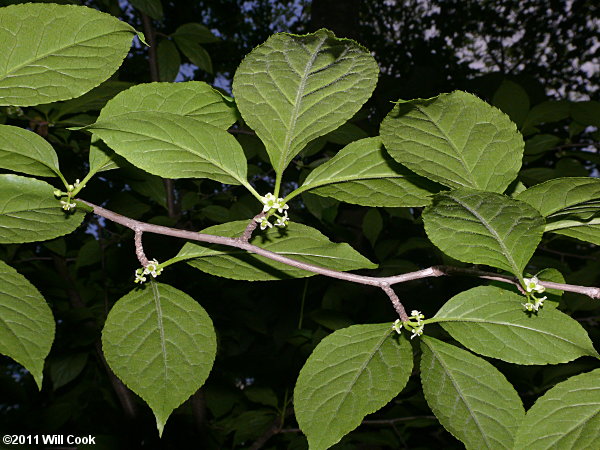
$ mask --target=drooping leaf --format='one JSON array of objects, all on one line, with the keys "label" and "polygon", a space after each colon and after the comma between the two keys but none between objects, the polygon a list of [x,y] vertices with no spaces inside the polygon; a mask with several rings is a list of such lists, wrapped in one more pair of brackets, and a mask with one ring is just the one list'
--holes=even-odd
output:
[{"label": "drooping leaf", "polygon": [[159,20],[163,18],[163,10],[161,0],[130,0],[131,5],[143,13],[149,16],[154,19]]},{"label": "drooping leaf", "polygon": [[264,142],[272,164],[277,174],[281,174],[290,161],[312,140],[336,129],[354,115],[371,95],[377,80],[378,68],[374,59],[367,50],[350,40],[337,38],[328,30],[320,30],[314,33],[300,36],[281,33],[272,36],[263,44],[254,49],[241,63],[234,77],[233,90],[237,104],[244,119]]},{"label": "drooping leaf", "polygon": [[[108,101],[124,90],[132,87],[132,83],[122,81],[108,80],[98,86],[85,94],[79,97],[53,105],[56,109],[51,112],[50,120],[58,121],[65,116],[78,113],[82,113],[90,111],[98,111],[102,109]],[[71,119],[65,119],[66,122]]]},{"label": "drooping leaf", "polygon": [[576,207],[585,206],[587,202],[596,201],[591,207],[600,212],[600,179],[588,177],[570,177],[566,178],[557,178],[531,187],[517,195],[517,199],[528,203],[539,211],[544,217],[556,215],[561,212],[564,216],[571,211],[577,212]]},{"label": "drooping leaf", "polygon": [[37,134],[25,129],[19,127],[7,125],[0,125],[0,168],[37,176],[55,177],[60,173],[58,159],[56,153],[51,145],[47,141]]},{"label": "drooping leaf", "polygon": [[177,40],[178,38],[183,37],[199,44],[213,43],[219,41],[219,38],[214,35],[207,27],[201,24],[197,23],[187,23],[178,27],[176,31],[171,36]]},{"label": "drooping leaf", "polygon": [[308,439],[310,448],[315,450],[328,449],[360,424],[365,415],[372,413],[384,406],[404,388],[412,371],[412,349],[405,336],[394,337],[390,324],[356,325],[336,331],[322,340],[313,352],[300,372],[294,392],[294,409],[300,428]]},{"label": "drooping leaf", "polygon": [[423,391],[428,404],[442,425],[465,445],[466,449],[512,449],[515,436],[524,416],[524,407],[515,389],[497,369],[485,360],[457,347],[424,335],[421,339],[422,354],[420,368]]},{"label": "drooping leaf", "polygon": [[170,113],[195,119],[222,129],[228,129],[237,119],[235,107],[232,102],[227,100],[221,93],[214,89],[206,83],[197,81],[178,83],[156,83],[140,84],[120,93],[107,103],[100,113],[99,121],[108,120],[117,115],[122,115],[134,112]]},{"label": "drooping leaf", "polygon": [[70,233],[80,225],[84,217],[84,213],[77,207],[74,213],[66,213],[61,208],[61,204],[54,196],[54,187],[43,181],[10,174],[0,174],[0,243],[17,243],[41,241],[50,239]]},{"label": "drooping leaf", "polygon": [[516,437],[515,450],[533,450],[553,448],[564,450],[590,449],[596,447],[600,439],[600,368],[590,372],[574,376],[556,385],[536,401],[532,408],[528,411]]},{"label": "drooping leaf", "polygon": [[523,123],[530,109],[530,102],[526,91],[517,83],[504,79],[492,98],[492,104],[508,115],[515,124],[520,127]]},{"label": "drooping leaf", "polygon": [[102,335],[103,352],[110,367],[123,382],[149,405],[155,414],[160,434],[171,412],[203,385],[211,370],[216,352],[216,338],[211,319],[200,305],[185,293],[168,285],[152,282],[142,288],[134,290],[123,297],[113,306],[106,320]]},{"label": "drooping leaf", "polygon": [[[292,221],[283,231],[278,228],[268,229],[264,232],[255,232],[250,242],[264,249],[286,256],[295,260],[341,271],[345,271],[366,268],[375,268],[376,266],[345,243],[334,243],[315,229]],[[185,244],[178,254],[171,262],[187,260],[191,266],[210,274],[227,278],[253,281],[274,280],[311,276],[315,274],[285,264],[276,262],[261,256],[250,254],[244,250],[207,244],[189,243]],[[202,233],[231,237],[241,236],[249,221],[237,221],[214,226],[203,230]]]},{"label": "drooping leaf", "polygon": [[177,46],[190,61],[204,71],[212,74],[213,72],[212,60],[208,52],[197,42],[192,38],[187,35],[175,35],[174,38]]},{"label": "drooping leaf", "polygon": [[8,356],[26,368],[33,376],[40,391],[42,384],[44,361],[50,350],[54,339],[55,323],[51,310],[40,293],[28,280],[7,264],[0,260],[0,353]]},{"label": "drooping leaf", "polygon": [[80,96],[110,77],[118,68],[127,54],[135,31],[131,26],[109,15],[90,8],[72,5],[40,4],[29,3],[9,6],[0,10],[0,40],[4,49],[0,54],[0,105],[11,105],[28,106],[68,99]]},{"label": "drooping leaf", "polygon": [[546,228],[546,231],[550,231],[554,233],[559,234],[595,244],[596,245],[600,245],[600,218],[596,218],[588,222],[573,221],[553,222],[551,225],[564,227],[562,229],[554,228]]},{"label": "drooping leaf", "polygon": [[247,171],[247,163],[242,149],[234,137],[225,131],[192,118],[166,112],[129,112],[103,119],[87,127],[117,153],[134,165],[150,173],[166,178],[208,178],[222,183],[247,185],[246,175]]},{"label": "drooping leaf", "polygon": [[474,352],[487,356],[518,364],[554,364],[567,362],[582,356],[598,356],[586,332],[577,321],[554,308],[543,308],[536,314],[528,314],[523,307],[526,298],[518,294],[492,286],[480,286],[461,293],[453,297],[439,310],[434,319],[455,339]]},{"label": "drooping leaf", "polygon": [[525,203],[500,194],[463,189],[438,194],[434,197],[433,204],[425,209],[423,217],[426,232],[433,243],[448,255],[461,261],[479,264],[485,264],[511,272],[520,278],[524,269],[541,239],[544,225],[544,220],[534,208]]},{"label": "drooping leaf", "polygon": [[394,159],[418,174],[452,188],[464,187],[502,193],[516,177],[521,165],[524,143],[514,124],[505,114],[471,94],[458,91],[432,98],[399,102],[382,122],[380,131],[385,147]]},{"label": "drooping leaf", "polygon": [[299,190],[301,192],[309,190],[311,193],[332,198],[350,203],[367,206],[411,207],[430,204],[430,196],[438,190],[435,184],[411,172],[390,158],[383,149],[380,138],[376,137],[359,140],[348,145],[330,160],[314,169],[308,176]]},{"label": "drooping leaf", "polygon": [[159,42],[157,52],[159,75],[160,81],[167,82],[171,82],[175,80],[179,72],[181,61],[180,55],[174,43],[168,39],[164,39]]},{"label": "drooping leaf", "polygon": [[534,186],[520,193],[517,198],[530,204],[539,210],[541,214],[548,217],[548,222],[545,227],[545,231],[560,234],[600,245],[600,218],[594,216],[600,215],[600,179],[587,177],[569,177],[554,179]]}]

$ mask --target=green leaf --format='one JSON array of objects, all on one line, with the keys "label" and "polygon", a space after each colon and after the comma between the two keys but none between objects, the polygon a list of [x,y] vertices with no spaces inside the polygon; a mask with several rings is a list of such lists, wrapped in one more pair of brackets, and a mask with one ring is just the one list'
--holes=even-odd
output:
[{"label": "green leaf", "polygon": [[383,229],[383,220],[381,214],[374,208],[370,208],[367,212],[363,218],[362,225],[362,230],[364,235],[369,241],[372,247],[374,247],[378,237]]},{"label": "green leaf", "polygon": [[129,0],[130,4],[143,13],[147,15],[156,20],[159,20],[163,18],[163,10],[161,0]]},{"label": "green leaf", "polygon": [[213,69],[212,62],[209,53],[191,37],[187,35],[175,35],[174,38],[178,47],[190,61],[204,71],[213,74]]},{"label": "green leaf", "polygon": [[437,247],[450,256],[461,261],[478,264],[485,264],[511,272],[520,278],[526,265],[533,254],[542,236],[544,220],[534,208],[525,203],[500,194],[463,189],[437,194],[431,206],[427,207],[423,213],[424,226],[429,238]]},{"label": "green leaf", "polygon": [[544,231],[560,234],[600,245],[600,218],[590,218],[600,213],[600,180],[588,177],[568,177],[554,179],[534,186],[520,193],[517,198],[528,203],[539,210],[541,214],[549,218]]},{"label": "green leaf", "polygon": [[[82,113],[90,111],[98,111],[102,109],[108,101],[124,90],[132,87],[132,83],[112,80],[108,80],[85,94],[79,97],[53,105],[57,109],[51,113],[51,120],[58,121],[64,116],[78,113]],[[67,122],[71,119],[64,119]]]},{"label": "green leaf", "polygon": [[566,221],[562,223],[558,222],[555,225],[563,225],[564,229],[558,229],[546,230],[558,234],[559,234],[595,244],[596,245],[600,245],[600,218],[594,218],[593,222],[587,223],[575,221]]},{"label": "green leaf", "polygon": [[123,91],[108,102],[101,112],[98,121],[109,120],[115,116],[138,112],[170,113],[191,118],[217,127],[226,130],[236,121],[237,117],[234,104],[219,92],[206,83],[197,81],[178,83],[156,83],[140,84]]},{"label": "green leaf", "polygon": [[282,33],[273,35],[263,44],[254,49],[241,63],[234,77],[233,90],[239,110],[247,124],[254,130],[264,143],[276,173],[280,175],[292,159],[312,140],[336,129],[354,115],[371,95],[377,81],[378,65],[368,51],[351,40],[337,38],[330,31],[320,30],[314,33],[301,36]]},{"label": "green leaf", "polygon": [[307,191],[322,196],[331,197],[345,202],[367,206],[411,207],[430,204],[430,195],[437,190],[435,184],[411,172],[390,158],[383,149],[380,138],[376,137],[359,140],[352,143],[344,148],[330,160],[313,170],[308,176],[302,185],[295,193]]},{"label": "green leaf", "polygon": [[225,131],[192,118],[166,112],[129,112],[101,120],[87,127],[117,153],[134,165],[150,173],[166,178],[207,178],[223,183],[249,185],[246,180],[247,164],[243,150],[235,138]]},{"label": "green leaf", "polygon": [[53,390],[56,390],[72,381],[83,371],[88,359],[88,353],[77,353],[75,354],[69,354],[50,361],[49,367],[50,377],[52,381]]},{"label": "green leaf", "polygon": [[530,105],[529,97],[524,89],[520,85],[509,80],[503,80],[493,97],[492,104],[509,116],[512,121],[519,127],[522,125],[529,111]]},{"label": "green leaf", "polygon": [[541,124],[546,123],[558,122],[559,121],[568,118],[570,114],[570,101],[546,101],[532,107],[525,120],[522,127],[524,134],[529,134],[535,131],[534,127]]},{"label": "green leaf", "polygon": [[[600,200],[600,179],[588,177],[568,177],[566,178],[559,178],[547,181],[529,188],[519,194],[516,198],[529,204],[538,210],[544,217],[557,215],[557,213],[568,214],[570,208],[583,205],[587,202],[594,200]],[[596,202],[593,207],[595,210],[600,211],[600,202]]]},{"label": "green leaf", "polygon": [[[299,261],[341,271],[345,271],[366,268],[378,267],[345,243],[333,243],[315,229],[292,221],[284,230],[276,228],[267,229],[263,232],[255,232],[250,242],[262,248]],[[187,260],[191,266],[210,274],[233,279],[255,281],[274,280],[312,276],[313,273],[298,269],[239,249],[206,244],[189,243],[185,244],[178,254],[169,262]],[[231,237],[241,236],[249,221],[237,221],[214,226],[204,229],[202,233]]]},{"label": "green leaf", "polygon": [[188,23],[180,26],[171,36],[176,39],[183,38],[190,40],[199,44],[202,44],[218,42],[219,38],[214,35],[207,27],[201,24],[197,23]]},{"label": "green leaf", "polygon": [[216,354],[216,337],[210,317],[196,301],[183,292],[167,285],[152,282],[142,288],[133,290],[118,301],[111,310],[106,320],[102,335],[102,346],[107,362],[118,377],[147,403],[154,412],[160,435],[171,412],[202,386],[209,374]]},{"label": "green leaf", "polygon": [[91,143],[89,155],[89,173],[95,173],[119,168],[119,166],[115,160],[119,157],[101,141],[99,140]]},{"label": "green leaf", "polygon": [[178,75],[181,63],[181,59],[178,50],[174,43],[167,39],[162,39],[158,45],[157,53],[158,61],[159,75],[160,81],[167,82],[173,82]]},{"label": "green leaf", "polygon": [[469,449],[511,449],[519,426],[525,415],[521,400],[513,387],[497,369],[486,361],[464,350],[425,335],[421,339],[422,354],[420,368],[424,395],[430,407],[442,425]]},{"label": "green leaf", "polygon": [[598,127],[600,127],[600,102],[596,101],[584,101],[582,102],[575,102],[571,103],[571,114],[574,120],[584,125],[588,125]]},{"label": "green leaf", "polygon": [[405,386],[411,373],[413,364],[411,347],[404,334],[398,337],[392,332],[390,323],[383,324],[355,325],[335,332],[323,339],[315,349],[300,372],[294,392],[294,407],[299,426],[308,439],[310,448],[315,450],[326,449],[338,442],[342,437],[357,427],[365,416],[378,410],[395,397]]},{"label": "green leaf", "polygon": [[0,125],[0,168],[11,170],[37,176],[55,177],[60,173],[58,159],[56,153],[51,145],[47,141],[37,134],[25,129],[14,126],[6,125]]},{"label": "green leaf", "polygon": [[62,210],[60,202],[54,196],[54,187],[43,181],[10,174],[0,174],[0,243],[18,243],[42,241],[50,239],[70,233],[80,225],[84,217],[84,213],[78,207],[74,213],[66,213]]},{"label": "green leaf", "polygon": [[55,324],[51,310],[38,290],[24,277],[11,267],[0,260],[0,353],[8,356],[26,368],[33,376],[40,391],[42,387],[44,361],[48,354],[54,340]]},{"label": "green leaf", "polygon": [[536,401],[532,408],[528,411],[516,437],[515,450],[532,450],[554,448],[564,450],[575,450],[596,448],[600,439],[600,368],[590,372],[571,377],[567,380],[556,385]]},{"label": "green leaf", "polygon": [[556,364],[570,361],[582,356],[598,356],[588,335],[578,322],[554,308],[543,308],[536,314],[528,314],[524,309],[522,303],[527,299],[523,296],[493,286],[480,286],[458,294],[448,301],[438,312],[433,320],[439,323],[452,337],[471,350],[482,355],[497,358],[511,363],[528,365],[535,364]]},{"label": "green leaf", "polygon": [[60,5],[46,3],[13,5],[0,9],[0,40],[4,48],[0,55],[0,105],[11,105],[28,106],[68,99],[80,96],[110,77],[118,68],[129,51],[131,40],[136,31],[129,25],[112,16],[87,7]]},{"label": "green leaf", "polygon": [[520,169],[524,145],[523,140],[515,125],[505,114],[471,94],[458,91],[432,98],[399,102],[382,122],[380,131],[385,147],[394,159],[418,174],[452,188],[466,187],[502,193],[516,177]]}]

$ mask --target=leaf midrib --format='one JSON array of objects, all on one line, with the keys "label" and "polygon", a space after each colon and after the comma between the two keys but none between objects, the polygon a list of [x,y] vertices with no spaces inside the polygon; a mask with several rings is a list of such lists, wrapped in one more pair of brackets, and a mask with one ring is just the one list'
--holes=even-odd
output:
[{"label": "leaf midrib", "polygon": [[[97,122],[90,127],[90,129],[103,130],[116,132],[133,135],[134,136],[140,136],[174,146],[180,150],[190,154],[216,167],[229,176],[244,186],[247,182],[247,181],[234,172],[202,154],[194,152],[194,151],[175,142],[156,137],[150,135],[118,128],[109,128],[95,127],[96,125],[109,124],[113,121],[108,120],[103,122]],[[139,155],[147,152],[136,150],[132,154]],[[117,152],[115,153],[119,154],[121,153]]]},{"label": "leaf midrib", "polygon": [[279,161],[279,164],[277,169],[277,173],[281,174],[287,165],[286,160],[287,162],[290,152],[290,143],[293,137],[291,132],[295,130],[298,117],[298,113],[303,95],[305,86],[310,75],[310,70],[316,59],[320,50],[327,39],[326,34],[318,44],[313,53],[307,62],[300,80],[300,84],[296,93],[296,97],[286,132],[284,143],[283,154]]},{"label": "leaf midrib", "polygon": [[522,275],[520,270],[508,249],[498,233],[476,210],[472,209],[466,204],[457,198],[447,194],[449,198],[453,200],[464,208],[476,218],[480,221],[480,222],[493,236],[500,246],[504,256],[509,263],[513,270],[513,274],[520,278]]},{"label": "leaf midrib", "polygon": [[[39,61],[50,56],[55,56],[54,52],[62,51],[85,43],[90,41],[114,34],[124,32],[131,33],[133,32],[129,30],[124,29],[120,30],[114,30],[110,32],[97,35],[81,41],[75,42],[65,46],[61,47],[54,48],[45,53],[41,56],[37,55],[35,58],[31,58],[27,60],[19,65],[13,67],[2,76],[0,76],[0,84],[3,80],[14,77],[19,75],[15,74],[15,72],[21,69],[30,65],[31,63]],[[50,72],[51,71],[57,71],[52,69],[48,68]]]},{"label": "leaf midrib", "polygon": [[460,397],[463,403],[469,412],[481,434],[485,442],[488,449],[492,449],[493,448],[487,438],[487,433],[485,433],[477,417],[474,412],[471,408],[470,404],[463,395],[462,390],[458,388],[456,379],[451,376],[451,371],[436,351],[424,340],[424,342],[432,353],[435,358],[443,369],[446,375],[450,380],[456,391]]}]

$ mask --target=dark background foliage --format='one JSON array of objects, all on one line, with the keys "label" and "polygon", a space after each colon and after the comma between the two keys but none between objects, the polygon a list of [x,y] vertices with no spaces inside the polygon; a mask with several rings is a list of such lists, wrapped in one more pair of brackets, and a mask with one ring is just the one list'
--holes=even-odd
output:
[{"label": "dark background foliage", "polygon": [[[394,310],[380,290],[319,277],[266,283],[233,281],[206,275],[184,264],[169,268],[160,278],[196,298],[212,317],[218,336],[218,357],[207,383],[172,415],[159,441],[150,409],[132,394],[133,404],[123,404],[122,389],[104,365],[99,346],[100,329],[111,306],[133,287],[133,272],[137,267],[131,231],[90,216],[84,226],[70,236],[43,243],[1,246],[0,257],[32,281],[49,302],[57,321],[57,337],[47,362],[43,391],[38,392],[31,377],[9,358],[0,358],[0,432],[15,434],[68,434],[97,436],[97,448],[203,448],[210,449],[233,448],[306,448],[306,441],[298,431],[290,399],[298,372],[317,342],[333,330],[357,323],[393,322]],[[373,52],[382,70],[375,95],[352,121],[368,135],[377,135],[380,119],[392,108],[391,101],[428,96],[463,88],[503,107],[495,92],[507,80],[522,86],[531,107],[548,100],[599,100],[600,9],[596,0],[400,0],[394,1],[340,0],[179,0],[162,2],[165,18],[151,21],[158,41],[165,40],[182,24],[198,21],[214,31],[220,41],[204,45],[212,60],[213,74],[192,65],[184,58],[178,80],[203,80],[229,93],[232,76],[242,57],[276,31],[303,33],[327,26],[341,36],[355,39]],[[179,180],[174,184],[175,202],[169,207],[162,180],[129,166],[97,176],[81,197],[136,219],[194,230],[231,220],[248,219],[258,212],[258,203],[243,191],[207,180]],[[370,210],[307,194],[291,205],[292,219],[316,227],[333,240],[347,242],[381,266],[373,275],[401,273],[451,261],[427,241],[420,219],[420,209],[381,208]],[[423,398],[418,377],[413,376],[404,392],[335,447],[340,449],[463,448],[436,421]],[[583,122],[567,109],[526,133],[529,141],[541,135],[550,136],[545,147],[530,142],[520,180],[528,186],[556,176],[598,176],[598,119]],[[91,121],[97,110],[51,122],[51,106],[26,108],[23,116],[0,108],[0,121],[31,128],[54,144],[70,181],[85,174],[89,137],[64,129],[70,124]],[[553,235],[543,241],[529,268],[532,273],[547,266],[559,269],[572,284],[600,284],[600,252],[595,245]],[[595,365],[591,360],[582,359],[567,365],[547,367],[521,367],[493,361],[517,388],[527,408],[554,383]],[[457,277],[410,282],[395,288],[408,310],[419,309],[429,318],[449,297],[482,281]],[[252,182],[262,193],[272,191],[273,175],[259,141],[239,123],[236,134],[250,157]],[[313,167],[342,148],[344,139],[319,139],[291,165],[284,180],[292,187]],[[152,81],[147,48],[136,44],[117,75],[119,80],[136,83]],[[597,343],[599,309],[591,300],[566,294],[561,308],[580,320]],[[112,13],[144,31],[143,15],[126,1],[99,0],[81,3]],[[146,254],[161,261],[174,255],[182,243],[163,236],[145,236]],[[434,326],[427,332],[443,336]]]}]

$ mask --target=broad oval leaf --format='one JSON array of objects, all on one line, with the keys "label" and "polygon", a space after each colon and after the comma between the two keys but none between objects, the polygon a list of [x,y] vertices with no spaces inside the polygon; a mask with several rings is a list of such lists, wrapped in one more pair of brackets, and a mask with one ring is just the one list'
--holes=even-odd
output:
[{"label": "broad oval leaf", "polygon": [[382,122],[380,131],[385,147],[394,159],[418,174],[452,188],[464,187],[502,193],[516,177],[520,169],[524,146],[524,142],[514,123],[503,113],[472,94],[456,91],[432,98],[399,102]]},{"label": "broad oval leaf", "polygon": [[529,204],[538,210],[544,217],[560,215],[565,215],[579,212],[583,206],[592,201],[597,201],[588,207],[593,211],[600,211],[600,179],[588,177],[567,177],[550,180],[533,186],[518,194],[516,198]]},{"label": "broad oval leaf", "polygon": [[47,141],[37,134],[25,129],[19,127],[7,125],[0,125],[0,168],[37,176],[55,177],[60,173],[58,159],[56,153],[51,145]]},{"label": "broad oval leaf", "polygon": [[474,352],[513,363],[526,365],[537,364],[554,364],[567,362],[582,356],[599,357],[586,332],[577,321],[554,308],[543,308],[536,314],[529,314],[523,309],[524,296],[492,286],[480,286],[461,293],[453,297],[438,311],[433,320],[437,322],[455,339]]},{"label": "broad oval leaf", "polygon": [[378,69],[377,63],[368,51],[352,40],[336,38],[332,32],[323,29],[314,33],[300,36],[281,33],[275,34],[245,57],[234,76],[233,90],[239,110],[247,124],[254,130],[264,143],[276,173],[281,174],[290,161],[312,140],[336,129],[354,115],[371,95],[377,81]]},{"label": "broad oval leaf", "polygon": [[521,400],[513,387],[499,371],[489,363],[467,351],[424,335],[421,339],[422,354],[420,368],[423,391],[428,404],[442,425],[469,449],[512,449],[516,434],[525,414]]},{"label": "broad oval leaf", "polygon": [[297,193],[310,190],[311,193],[332,198],[350,203],[366,206],[409,207],[424,206],[430,203],[430,196],[435,192],[439,191],[434,183],[411,172],[390,158],[383,148],[379,137],[358,140],[345,147],[330,160],[319,166],[310,173]]},{"label": "broad oval leaf", "polygon": [[584,222],[572,220],[555,222],[548,225],[560,226],[563,228],[551,228],[547,227],[545,231],[550,231],[557,234],[560,234],[594,244],[600,246],[600,218],[596,218],[589,222]]},{"label": "broad oval leaf", "polygon": [[85,215],[78,207],[74,213],[64,213],[60,203],[54,196],[54,188],[44,181],[10,174],[2,174],[0,178],[0,243],[18,243],[42,241],[50,239],[70,233],[80,225]]},{"label": "broad oval leaf", "polygon": [[[345,243],[333,243],[316,229],[292,221],[284,230],[277,228],[268,229],[263,232],[255,232],[250,243],[295,260],[341,271],[345,271],[366,268],[378,267]],[[178,254],[169,263],[185,260],[193,267],[210,274],[227,278],[252,281],[260,281],[307,277],[315,274],[238,249],[208,244],[190,243],[185,244]],[[203,230],[202,233],[231,237],[241,236],[249,221],[237,221],[214,226]]]},{"label": "broad oval leaf", "polygon": [[172,411],[181,404],[203,385],[211,370],[216,352],[216,338],[211,319],[203,308],[193,299],[183,292],[168,285],[152,282],[140,289],[135,289],[120,299],[113,307],[107,317],[102,334],[102,348],[107,361],[113,371],[126,385],[143,399],[154,412],[160,434]]},{"label": "broad oval leaf", "polygon": [[178,83],[160,83],[156,82],[136,85],[120,93],[107,103],[100,113],[98,121],[108,120],[117,115],[122,115],[134,112],[145,112],[168,113],[189,117],[225,130],[231,126],[237,119],[237,114],[234,104],[219,92],[206,83],[197,81]]},{"label": "broad oval leaf", "polygon": [[87,7],[46,3],[42,4],[30,4],[11,5],[0,9],[0,40],[4,48],[0,55],[0,105],[30,106],[78,97],[110,77],[118,68],[127,54],[131,44],[131,40],[136,31],[129,25],[112,16]]},{"label": "broad oval leaf", "polygon": [[246,179],[247,164],[243,150],[235,138],[225,131],[192,118],[166,112],[129,112],[116,115],[99,121],[87,127],[117,153],[134,165],[152,174],[167,178],[207,178],[223,183],[249,185]]},{"label": "broad oval leaf", "polygon": [[533,406],[527,413],[517,435],[514,450],[533,450],[553,448],[564,450],[573,450],[597,448],[600,437],[600,368],[590,372],[574,376],[563,382],[559,383],[539,398]]},{"label": "broad oval leaf", "polygon": [[299,426],[308,439],[310,448],[316,450],[327,449],[336,443],[345,435],[357,427],[365,416],[378,410],[394,398],[405,386],[412,371],[413,361],[412,348],[404,335],[398,336],[392,332],[390,324],[356,325],[336,331],[322,340],[315,349],[300,372],[294,391],[294,409]]},{"label": "broad oval leaf", "polygon": [[525,203],[500,194],[466,189],[462,189],[437,194],[432,204],[423,211],[423,218],[426,232],[430,240],[439,248],[450,256],[464,262],[488,265],[512,272],[516,277],[521,277],[524,269],[541,239],[543,231],[544,220],[534,208]]},{"label": "broad oval leaf", "polygon": [[42,388],[44,361],[48,354],[54,340],[55,324],[51,310],[40,293],[28,280],[7,264],[0,260],[0,353],[8,356],[26,368],[33,376],[39,389]]}]

